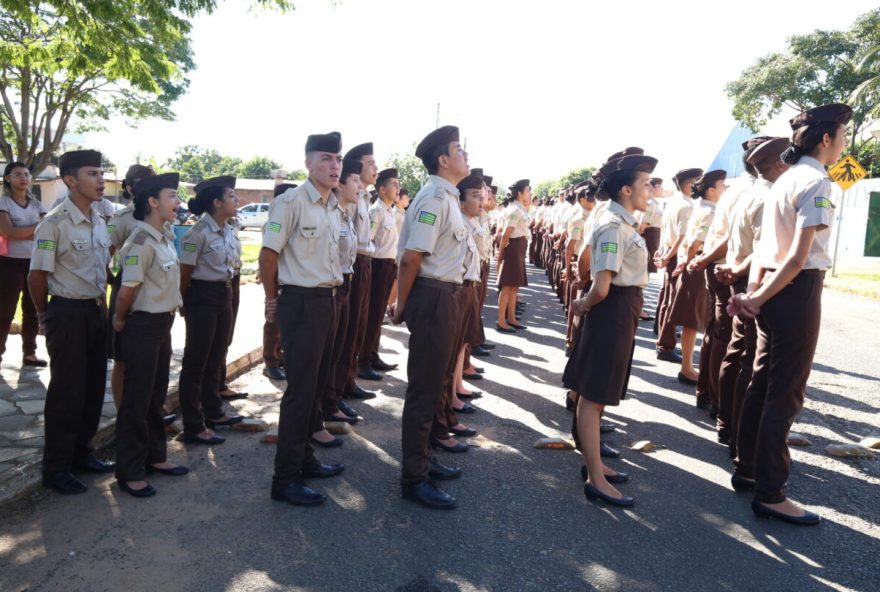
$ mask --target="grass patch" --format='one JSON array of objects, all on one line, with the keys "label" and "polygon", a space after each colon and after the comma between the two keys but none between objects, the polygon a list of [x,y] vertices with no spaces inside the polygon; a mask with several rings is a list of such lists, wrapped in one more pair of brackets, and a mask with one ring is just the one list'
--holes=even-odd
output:
[{"label": "grass patch", "polygon": [[250,244],[244,243],[246,244],[242,244],[242,264],[253,264],[257,263],[262,245],[258,243]]},{"label": "grass patch", "polygon": [[825,286],[832,289],[869,298],[880,299],[880,274],[873,271],[840,271],[835,278],[828,274],[825,279]]}]

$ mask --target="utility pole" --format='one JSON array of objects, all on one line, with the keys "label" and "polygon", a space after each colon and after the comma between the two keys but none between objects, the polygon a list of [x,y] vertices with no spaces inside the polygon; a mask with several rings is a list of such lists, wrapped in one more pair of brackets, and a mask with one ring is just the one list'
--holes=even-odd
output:
[{"label": "utility pole", "polygon": [[440,104],[438,101],[437,106],[436,113],[435,128],[435,129],[439,128],[440,112]]}]

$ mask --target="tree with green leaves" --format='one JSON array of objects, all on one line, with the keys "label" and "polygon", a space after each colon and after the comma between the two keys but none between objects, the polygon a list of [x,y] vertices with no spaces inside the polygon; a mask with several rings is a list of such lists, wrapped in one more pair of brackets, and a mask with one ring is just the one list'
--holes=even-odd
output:
[{"label": "tree with green leaves", "polygon": [[[828,103],[848,102],[854,90],[870,79],[870,74],[859,67],[861,60],[870,48],[880,44],[880,7],[858,17],[847,31],[817,30],[808,34],[790,37],[786,51],[769,54],[760,58],[737,79],[726,85],[726,93],[734,101],[733,117],[752,129],[760,129],[785,106],[800,111]],[[855,153],[862,142],[862,132],[877,116],[876,110],[879,92],[875,88],[873,93],[866,93],[863,101],[854,105],[851,151]]]},{"label": "tree with green leaves", "polygon": [[551,195],[555,195],[564,188],[576,185],[591,178],[596,167],[578,167],[570,171],[558,179],[540,182],[534,187],[532,192],[534,196],[543,198]]},{"label": "tree with green leaves", "polygon": [[398,171],[398,177],[401,188],[405,188],[410,191],[411,197],[415,195],[427,180],[427,172],[422,163],[415,155],[415,145],[413,145],[412,151],[404,153],[393,153],[386,163],[386,168],[396,168]]},{"label": "tree with green leaves", "polygon": [[237,176],[243,178],[266,179],[271,178],[273,171],[281,170],[283,168],[281,164],[266,156],[255,156],[239,165],[236,172]]},{"label": "tree with green leaves", "polygon": [[[113,0],[0,0],[0,153],[7,161],[21,160],[38,172],[51,162],[67,131],[98,131],[112,115],[121,115],[133,123],[155,117],[168,120],[175,118],[170,106],[188,89],[187,75],[195,67],[189,36],[191,29],[190,19],[200,12],[211,12],[217,7],[217,0]],[[272,6],[285,10],[293,8],[289,0],[251,0],[257,5]]]},{"label": "tree with green leaves", "polygon": [[177,149],[171,159],[164,165],[163,169],[179,172],[182,182],[197,183],[207,178],[224,175],[237,175],[242,163],[241,159],[225,156],[213,149],[204,149],[196,145],[186,145]]}]

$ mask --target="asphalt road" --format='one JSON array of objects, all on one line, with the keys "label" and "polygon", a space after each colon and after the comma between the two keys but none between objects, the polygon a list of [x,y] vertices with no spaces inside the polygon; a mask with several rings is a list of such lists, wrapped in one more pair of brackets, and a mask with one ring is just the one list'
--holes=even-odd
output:
[{"label": "asphalt road", "polygon": [[[878,590],[880,462],[873,460],[838,460],[824,453],[825,445],[879,435],[880,303],[831,292],[825,292],[823,328],[804,411],[795,428],[813,441],[813,446],[794,450],[789,495],[826,518],[818,528],[799,528],[753,517],[747,496],[734,493],[728,484],[731,465],[724,447],[716,443],[706,414],[694,408],[693,391],[675,382],[675,366],[655,360],[648,324],[640,329],[629,396],[607,415],[620,429],[608,441],[623,449],[622,459],[611,464],[632,476],[622,491],[637,498],[632,510],[613,509],[583,499],[577,453],[533,449],[538,437],[567,435],[571,415],[564,410],[560,378],[563,366],[564,319],[539,270],[530,269],[531,286],[525,290],[527,332],[509,336],[486,330],[498,347],[485,362],[486,378],[473,386],[487,393],[477,401],[478,414],[462,418],[481,432],[468,454],[441,457],[464,468],[466,476],[443,486],[459,498],[460,508],[451,512],[430,511],[399,499],[400,416],[406,375],[403,369],[391,372],[374,400],[356,405],[363,418],[341,448],[318,452],[321,460],[347,463],[343,476],[312,484],[331,498],[322,508],[296,508],[269,501],[274,446],[260,443],[258,435],[231,433],[225,445],[211,449],[170,443],[170,458],[188,465],[193,471],[184,478],[155,477],[158,496],[140,501],[120,492],[110,477],[89,478],[90,492],[70,498],[44,492],[0,511],[0,590],[68,591],[137,590],[469,591],[668,590]],[[252,396],[234,404],[241,411],[275,421],[281,392],[256,369],[235,382]],[[406,329],[386,326],[382,356],[405,367]],[[629,445],[646,438],[663,447],[649,454],[628,450]],[[494,298],[490,296],[486,327],[494,327]]]}]

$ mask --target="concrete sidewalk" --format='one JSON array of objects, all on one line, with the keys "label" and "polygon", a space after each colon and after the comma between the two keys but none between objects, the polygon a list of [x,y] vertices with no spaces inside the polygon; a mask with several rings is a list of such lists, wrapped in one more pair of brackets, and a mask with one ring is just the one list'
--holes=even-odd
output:
[{"label": "concrete sidewalk", "polygon": [[[0,504],[16,499],[39,485],[41,460],[44,443],[44,421],[43,412],[47,387],[50,376],[49,368],[20,367],[21,339],[19,335],[9,335],[6,351],[0,370]],[[264,300],[262,287],[254,283],[241,286],[241,300],[234,339],[227,356],[227,372],[229,381],[261,361]],[[177,317],[172,329],[173,354],[170,371],[170,385],[167,406],[171,409],[177,409],[178,381],[185,341],[186,328],[184,319]],[[107,382],[101,421],[95,443],[99,448],[113,439],[116,412],[110,389],[112,361],[108,363]],[[48,360],[43,337],[38,337],[38,357]]]}]

